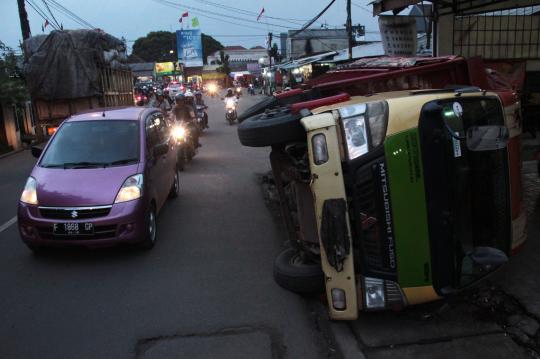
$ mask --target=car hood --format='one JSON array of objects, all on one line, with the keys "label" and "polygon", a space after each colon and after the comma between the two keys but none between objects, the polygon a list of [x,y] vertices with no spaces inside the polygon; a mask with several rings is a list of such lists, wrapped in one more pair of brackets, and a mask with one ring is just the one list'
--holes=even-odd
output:
[{"label": "car hood", "polygon": [[135,165],[101,168],[79,169],[63,169],[35,167],[32,173],[37,182],[37,197],[40,206],[68,206],[73,207],[86,206],[109,205],[113,203],[119,190],[126,178],[137,173],[139,165]]}]

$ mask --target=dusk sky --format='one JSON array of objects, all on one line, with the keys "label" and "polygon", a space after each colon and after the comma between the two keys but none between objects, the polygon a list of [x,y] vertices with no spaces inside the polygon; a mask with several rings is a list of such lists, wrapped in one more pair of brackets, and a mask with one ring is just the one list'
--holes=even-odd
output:
[{"label": "dusk sky", "polygon": [[[275,34],[292,29],[298,29],[307,20],[313,17],[328,4],[330,0],[235,0],[223,1],[217,0],[207,1],[199,0],[177,1],[151,0],[55,0],[59,3],[95,27],[100,28],[119,38],[123,36],[128,40],[128,47],[132,45],[134,40],[152,31],[162,30],[171,31],[181,28],[178,20],[181,14],[186,11],[192,16],[198,18],[202,32],[213,36],[224,45],[242,45],[248,47],[265,44],[265,36],[270,30]],[[21,33],[16,0],[0,0],[0,12],[2,19],[0,23],[0,39],[10,47],[17,48],[21,38]],[[377,19],[371,16],[368,0],[353,0],[352,12],[353,16],[353,25],[364,24],[367,31],[378,31]],[[312,28],[316,28],[326,23],[329,28],[342,27],[346,19],[346,0],[337,0]],[[27,2],[26,6],[33,35],[42,34],[43,19]],[[54,5],[51,9],[57,20],[67,29],[82,27],[64,14],[57,10]],[[42,0],[29,1],[46,12]],[[257,23],[257,15],[264,6],[266,16]],[[53,29],[49,25],[45,34]]]}]

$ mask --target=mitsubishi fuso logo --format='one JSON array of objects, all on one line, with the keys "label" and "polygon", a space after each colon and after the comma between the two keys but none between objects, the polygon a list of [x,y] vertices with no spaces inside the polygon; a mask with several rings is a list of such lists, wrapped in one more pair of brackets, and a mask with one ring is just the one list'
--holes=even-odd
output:
[{"label": "mitsubishi fuso logo", "polygon": [[73,218],[77,218],[78,216],[78,212],[75,210],[74,209],[71,213],[71,217]]}]

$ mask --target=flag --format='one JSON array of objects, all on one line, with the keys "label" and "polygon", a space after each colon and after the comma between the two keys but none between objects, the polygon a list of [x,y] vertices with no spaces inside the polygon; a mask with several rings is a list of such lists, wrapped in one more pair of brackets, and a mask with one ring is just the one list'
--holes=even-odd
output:
[{"label": "flag", "polygon": [[257,21],[259,21],[259,20],[264,13],[265,12],[264,7],[263,7],[259,14],[257,18]]},{"label": "flag", "polygon": [[46,18],[44,25],[42,25],[42,32],[44,32],[46,28],[49,24],[48,20]]},{"label": "flag", "polygon": [[189,14],[187,11],[183,13],[179,19],[179,21],[181,24],[184,17],[188,17],[189,15]]},{"label": "flag", "polygon": [[193,17],[192,20],[192,26],[193,28],[198,27],[199,27],[199,21],[197,17]]}]

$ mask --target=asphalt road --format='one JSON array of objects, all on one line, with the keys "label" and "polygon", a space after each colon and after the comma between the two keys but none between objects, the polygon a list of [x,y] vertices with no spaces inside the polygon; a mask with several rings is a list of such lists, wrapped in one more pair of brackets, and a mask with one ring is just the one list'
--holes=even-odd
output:
[{"label": "asphalt road", "polygon": [[[182,175],[181,196],[167,203],[158,220],[158,243],[150,253],[134,250],[62,251],[35,256],[21,243],[15,223],[0,233],[0,358],[310,358],[327,357],[328,353],[314,319],[303,299],[278,287],[271,278],[273,257],[280,251],[283,237],[266,208],[256,176],[268,170],[268,149],[255,150],[241,147],[236,136],[236,127],[225,123],[223,102],[209,99],[210,128],[201,140],[203,147]],[[0,226],[15,215],[17,199],[34,161],[27,151],[0,160]],[[255,97],[240,98],[241,109],[254,102]]]}]

